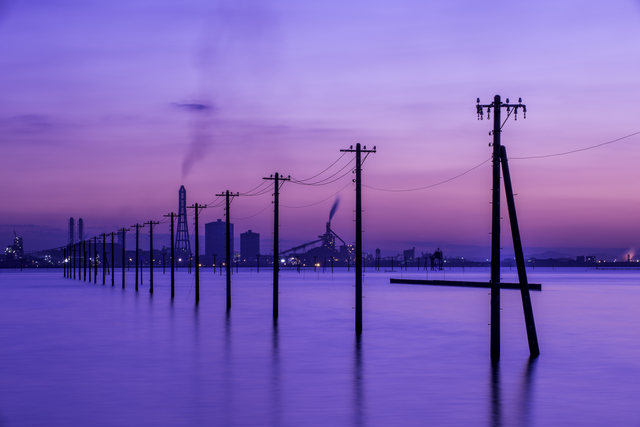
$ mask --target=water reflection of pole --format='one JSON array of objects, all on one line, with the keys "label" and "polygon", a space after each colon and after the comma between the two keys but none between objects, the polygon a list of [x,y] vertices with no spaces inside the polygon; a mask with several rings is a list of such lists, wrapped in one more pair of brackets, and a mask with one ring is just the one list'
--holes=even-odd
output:
[{"label": "water reflection of pole", "polygon": [[362,360],[362,347],[361,349],[362,340],[361,335],[357,334],[355,338],[354,363],[354,375],[353,379],[354,383],[354,426],[360,426],[364,425],[364,398],[363,383]]},{"label": "water reflection of pole", "polygon": [[491,366],[491,414],[490,425],[493,427],[498,427],[502,426],[501,389],[499,369],[499,363],[493,362]]},{"label": "water reflection of pole", "polygon": [[225,313],[225,346],[224,351],[225,355],[224,366],[226,367],[224,370],[226,378],[224,382],[225,386],[223,409],[225,408],[222,425],[233,425],[232,421],[233,393],[233,388],[234,378],[232,370],[232,363],[233,358],[231,352],[231,344],[230,317],[231,313],[229,309]]},{"label": "water reflection of pole", "polygon": [[281,401],[280,372],[279,349],[279,336],[278,325],[276,321],[273,322],[272,337],[272,375],[271,384],[273,401],[271,406],[273,419],[271,424],[274,426],[278,426],[282,425],[281,420]]},{"label": "water reflection of pole", "polygon": [[523,377],[522,388],[522,394],[520,416],[520,420],[518,424],[521,426],[527,426],[532,424],[531,419],[531,406],[533,382],[533,378],[535,374],[535,370],[538,358],[534,357],[531,357],[526,364]]}]

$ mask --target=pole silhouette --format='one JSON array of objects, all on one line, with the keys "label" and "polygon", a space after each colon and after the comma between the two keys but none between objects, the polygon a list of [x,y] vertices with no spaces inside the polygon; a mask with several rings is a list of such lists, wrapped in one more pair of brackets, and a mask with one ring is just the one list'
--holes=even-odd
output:
[{"label": "pole silhouette", "polygon": [[150,294],[153,294],[153,260],[154,262],[153,255],[153,226],[159,224],[159,222],[150,221],[144,224],[149,224],[150,242],[150,275],[149,279],[150,283],[150,291],[149,289]]},{"label": "pole silhouette", "polygon": [[284,178],[276,172],[276,174],[264,179],[274,181],[274,240],[273,263],[273,318],[276,322],[279,314],[279,300],[278,296],[279,292],[279,285],[278,281],[279,277],[279,195],[280,181],[289,181],[291,177]]},{"label": "pole silhouette", "polygon": [[167,215],[164,215],[164,217],[170,217],[170,221],[171,221],[170,225],[171,241],[171,253],[170,257],[171,267],[171,298],[173,299],[175,295],[175,255],[174,232],[174,219],[176,213],[172,212]]},{"label": "pole silhouette", "polygon": [[225,249],[226,269],[226,307],[229,311],[231,307],[231,278],[232,264],[231,250],[230,213],[230,208],[231,198],[238,196],[240,193],[232,194],[227,189],[225,193],[217,194],[216,196],[225,196],[225,209],[226,227],[225,231],[226,237],[225,243],[226,247]]},{"label": "pole silhouette", "polygon": [[537,357],[540,353],[531,300],[529,287],[526,272],[522,246],[516,212],[515,203],[507,157],[506,148],[501,145],[501,155],[502,169],[504,177],[505,190],[509,214],[513,242],[518,274],[520,285],[522,301],[530,353],[532,357]]},{"label": "pole silhouette", "polygon": [[361,153],[376,153],[376,147],[374,146],[373,150],[366,150],[366,145],[363,149],[358,142],[355,150],[351,147],[345,150],[339,150],[342,152],[356,152],[356,163],[355,170],[356,176],[355,180],[356,188],[356,244],[355,253],[356,261],[355,266],[356,296],[355,294],[356,302],[355,311],[356,309],[355,324],[356,334],[361,334],[363,326],[362,313],[362,280],[363,276],[362,267],[362,218],[361,195],[361,166],[362,164]]},{"label": "pole silhouette", "polygon": [[83,252],[83,281],[86,281],[87,279],[87,259],[86,244],[86,240],[83,240],[82,244]]},{"label": "pole silhouette", "polygon": [[[492,210],[491,277],[490,281],[491,285],[491,358],[495,363],[500,357],[500,236],[501,230],[500,219],[500,195],[501,149],[501,110],[505,107],[509,116],[513,112],[517,120],[517,110],[521,107],[526,119],[526,106],[522,104],[520,99],[518,104],[510,104],[507,97],[506,103],[502,103],[500,95],[495,95],[493,103],[481,105],[478,97],[477,104],[477,112],[479,121],[483,118],[483,108],[487,108],[488,118],[489,120],[492,107],[494,111],[493,129],[492,133],[493,137],[492,170]],[[513,224],[518,225],[514,215],[511,225],[514,232]],[[519,242],[519,230],[515,231]],[[529,334],[529,326],[526,330]],[[532,344],[530,339],[530,350]],[[515,206],[513,212],[515,216]]]},{"label": "pole silhouette", "polygon": [[118,230],[122,232],[122,243],[121,241],[122,247],[122,288],[125,289],[125,260],[126,256],[125,249],[125,245],[126,237],[125,239],[126,231],[130,230],[127,228],[121,228],[123,229]]},{"label": "pole silhouette", "polygon": [[115,284],[115,277],[114,279],[115,273],[115,259],[114,240],[115,232],[109,233],[111,236],[111,276],[112,288]]},{"label": "pole silhouette", "polygon": [[138,291],[138,282],[139,252],[139,229],[144,227],[144,224],[142,224],[136,223],[136,224],[131,226],[131,227],[136,229],[136,242],[135,249],[136,247],[135,264],[135,290]]},{"label": "pole silhouette", "polygon": [[198,304],[199,302],[199,239],[198,220],[200,209],[207,208],[207,205],[199,205],[197,203],[187,208],[193,208],[195,212],[195,303]]},{"label": "pole silhouette", "polygon": [[72,263],[73,277],[74,281],[76,278],[76,271],[75,266],[76,262],[75,257],[76,259],[76,246],[75,244],[71,247],[73,247],[73,259]]},{"label": "pole silhouette", "polygon": [[106,283],[106,233],[102,233],[104,234],[101,234],[102,238],[102,244],[103,242],[102,249],[102,284],[105,285]]},{"label": "pole silhouette", "polygon": [[97,284],[98,267],[97,260],[98,251],[97,246],[97,236],[94,236],[94,284]]}]

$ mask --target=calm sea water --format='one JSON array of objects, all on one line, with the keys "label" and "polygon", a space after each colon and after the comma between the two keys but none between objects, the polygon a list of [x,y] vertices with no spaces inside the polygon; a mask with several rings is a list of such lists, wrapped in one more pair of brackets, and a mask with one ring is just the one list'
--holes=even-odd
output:
[{"label": "calm sea water", "polygon": [[[529,271],[530,282],[542,283],[544,291],[531,294],[542,355],[530,362],[519,291],[502,291],[502,357],[497,367],[492,367],[489,355],[489,290],[391,284],[388,277],[425,278],[425,272],[365,272],[364,331],[359,342],[354,333],[354,272],[281,272],[280,318],[276,327],[271,320],[271,271],[242,271],[232,277],[233,308],[225,312],[225,278],[206,269],[201,275],[201,302],[194,306],[193,275],[178,272],[176,297],[172,303],[169,294],[169,274],[155,273],[155,294],[149,295],[147,280],[135,293],[132,272],[127,273],[127,288],[122,290],[118,270],[115,286],[96,284],[62,278],[62,271],[0,271],[0,426],[425,426],[473,426],[640,425],[640,272],[561,269]],[[489,269],[429,273],[429,277],[488,281]],[[504,270],[504,281],[515,281],[515,271]]]}]

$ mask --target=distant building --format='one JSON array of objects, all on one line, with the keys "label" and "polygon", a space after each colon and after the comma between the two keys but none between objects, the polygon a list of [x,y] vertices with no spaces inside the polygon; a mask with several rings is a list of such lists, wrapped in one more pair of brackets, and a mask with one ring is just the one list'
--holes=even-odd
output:
[{"label": "distant building", "polygon": [[413,248],[408,250],[404,250],[404,258],[408,261],[413,260],[415,257],[415,247]]},{"label": "distant building", "polygon": [[585,261],[585,256],[577,256],[576,258],[576,262],[579,263],[584,263]]},{"label": "distant building", "polygon": [[595,264],[596,260],[596,256],[587,256],[586,259],[587,262],[594,262]]},{"label": "distant building", "polygon": [[[224,222],[219,218],[216,222],[205,223],[205,253],[207,257],[211,257],[215,254],[217,263],[221,264],[225,262],[226,252],[226,222]],[[232,222],[230,225],[230,249],[232,260],[234,255],[234,226]]]},{"label": "distant building", "polygon": [[251,261],[255,261],[259,253],[260,255],[260,237],[259,233],[255,233],[250,230],[246,232],[240,234],[240,254],[241,260],[246,262]]},{"label": "distant building", "polygon": [[14,244],[6,247],[5,252],[5,257],[7,261],[13,260],[22,259],[24,254],[23,249],[23,243],[22,238],[17,236],[14,231],[15,239]]}]

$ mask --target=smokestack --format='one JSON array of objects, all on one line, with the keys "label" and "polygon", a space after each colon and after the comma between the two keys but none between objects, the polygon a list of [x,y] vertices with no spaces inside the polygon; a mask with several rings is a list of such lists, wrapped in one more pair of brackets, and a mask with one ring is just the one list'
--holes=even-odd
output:
[{"label": "smokestack", "polygon": [[80,242],[84,240],[84,223],[82,218],[79,218],[77,223],[78,229],[78,241]]}]

